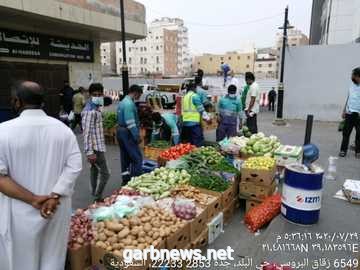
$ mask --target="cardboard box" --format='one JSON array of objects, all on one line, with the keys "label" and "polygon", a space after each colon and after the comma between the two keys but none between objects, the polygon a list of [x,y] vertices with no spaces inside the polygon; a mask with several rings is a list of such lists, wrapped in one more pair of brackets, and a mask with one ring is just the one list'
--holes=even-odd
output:
[{"label": "cardboard box", "polygon": [[276,165],[284,167],[287,165],[294,163],[302,163],[303,151],[302,147],[298,146],[282,145],[274,151],[274,157],[276,161]]},{"label": "cardboard box", "polygon": [[252,200],[246,200],[246,204],[245,213],[246,213],[251,209],[256,206],[260,204],[261,202],[256,201]]},{"label": "cardboard box", "polygon": [[196,240],[203,231],[207,229],[208,216],[208,212],[206,207],[204,207],[202,212],[195,217],[190,223],[190,240],[192,241]]},{"label": "cardboard box", "polygon": [[[103,270],[105,270],[110,269],[107,266],[111,261],[117,263],[118,261],[121,266],[123,259],[115,256],[110,252],[108,252],[101,248],[94,246],[96,245],[91,245],[91,250],[92,266],[96,266],[96,269]],[[135,262],[140,265],[138,266],[130,266],[125,269],[134,270],[144,270],[148,269],[148,263],[146,262]],[[122,270],[122,267],[118,268]]]},{"label": "cardboard box", "polygon": [[235,206],[236,200],[233,199],[231,203],[228,207],[223,210],[223,221],[225,225],[230,224],[234,215],[235,210]]},{"label": "cardboard box", "polygon": [[81,270],[86,269],[86,268],[91,266],[91,249],[90,245],[85,245],[81,247],[76,249],[68,249],[68,256],[71,268],[71,270]]},{"label": "cardboard box", "polygon": [[170,250],[173,249],[183,249],[191,242],[190,237],[190,223],[187,223],[187,224],[176,232],[167,237],[166,242],[166,248]]},{"label": "cardboard box", "polygon": [[271,185],[275,177],[276,171],[276,167],[272,168],[274,169],[268,170],[259,170],[253,169],[243,168],[241,172],[241,182],[251,182],[259,184],[257,185],[262,185],[266,186]]},{"label": "cardboard box", "polygon": [[202,233],[198,235],[198,237],[194,240],[192,241],[191,246],[192,249],[199,249],[208,245],[208,228],[206,228]]},{"label": "cardboard box", "polygon": [[231,184],[227,190],[221,193],[221,197],[222,205],[223,209],[231,205],[233,200],[235,197],[235,193],[234,182],[231,182]]},{"label": "cardboard box", "polygon": [[205,189],[197,188],[203,193],[208,194],[213,196],[214,198],[214,200],[213,201],[206,205],[198,204],[201,205],[199,206],[206,207],[207,211],[208,219],[207,217],[207,222],[209,222],[222,211],[222,202],[221,193],[207,190]]},{"label": "cardboard box", "polygon": [[268,186],[258,185],[257,183],[249,182],[240,182],[239,187],[239,194],[246,197],[259,199],[262,200],[271,195],[275,192],[276,186],[276,181],[274,181]]},{"label": "cardboard box", "polygon": [[208,242],[209,244],[213,243],[216,239],[223,231],[223,214],[221,211],[217,216],[213,218],[213,220],[209,223],[208,224]]}]

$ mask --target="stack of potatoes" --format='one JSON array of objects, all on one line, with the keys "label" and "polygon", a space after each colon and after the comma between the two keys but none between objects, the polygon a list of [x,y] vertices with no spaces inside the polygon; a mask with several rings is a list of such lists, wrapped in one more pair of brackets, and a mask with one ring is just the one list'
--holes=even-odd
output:
[{"label": "stack of potatoes", "polygon": [[159,246],[165,239],[167,237],[185,226],[186,222],[178,218],[173,214],[162,209],[151,207],[145,207],[134,217],[95,223],[95,237],[93,242],[96,246],[114,254],[116,256],[122,257],[123,251],[125,249],[146,249],[152,245],[155,247]]}]

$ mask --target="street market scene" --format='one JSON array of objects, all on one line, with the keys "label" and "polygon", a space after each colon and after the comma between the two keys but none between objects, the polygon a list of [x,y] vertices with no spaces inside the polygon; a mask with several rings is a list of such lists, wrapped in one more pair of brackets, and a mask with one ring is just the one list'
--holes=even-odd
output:
[{"label": "street market scene", "polygon": [[28,270],[215,269],[258,269],[262,270],[329,269],[360,270],[360,207],[360,23],[360,0],[255,0],[250,2],[229,0],[227,4],[201,0],[195,2],[151,0],[0,0],[0,182],[0,270]]}]

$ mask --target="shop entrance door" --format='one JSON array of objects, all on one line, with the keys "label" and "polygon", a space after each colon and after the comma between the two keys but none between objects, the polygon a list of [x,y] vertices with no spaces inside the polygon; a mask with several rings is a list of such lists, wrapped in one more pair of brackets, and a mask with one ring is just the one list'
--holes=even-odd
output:
[{"label": "shop entrance door", "polygon": [[67,65],[38,64],[32,63],[21,63],[0,61],[0,122],[4,121],[8,116],[11,111],[10,97],[11,95],[11,88],[17,80],[29,80],[37,82],[44,88],[46,93],[45,110],[49,116],[57,117],[60,109],[60,98],[59,94],[65,80],[69,80],[68,69]]}]

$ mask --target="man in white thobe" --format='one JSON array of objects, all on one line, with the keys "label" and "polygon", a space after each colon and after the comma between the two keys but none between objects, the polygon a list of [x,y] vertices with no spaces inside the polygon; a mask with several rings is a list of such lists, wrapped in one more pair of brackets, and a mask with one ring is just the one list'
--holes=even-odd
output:
[{"label": "man in white thobe", "polygon": [[76,180],[82,169],[81,155],[76,138],[70,129],[56,119],[49,117],[40,109],[44,98],[42,89],[38,84],[31,82],[23,82],[16,87],[15,108],[21,112],[20,116],[10,121],[0,124],[0,263],[0,270],[63,270],[65,261],[71,211],[71,198]]}]

